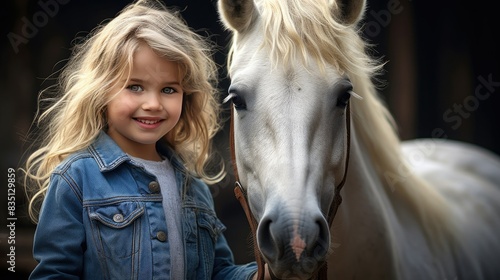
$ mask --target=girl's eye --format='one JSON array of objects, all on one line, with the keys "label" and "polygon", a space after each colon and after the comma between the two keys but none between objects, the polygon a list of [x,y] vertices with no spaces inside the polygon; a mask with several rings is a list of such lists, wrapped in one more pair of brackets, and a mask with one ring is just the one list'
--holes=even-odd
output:
[{"label": "girl's eye", "polygon": [[170,87],[167,87],[162,89],[162,93],[168,94],[172,94],[176,92],[176,90]]},{"label": "girl's eye", "polygon": [[128,89],[135,92],[139,92],[143,90],[141,86],[139,85],[129,85],[131,86],[127,86],[127,90]]}]

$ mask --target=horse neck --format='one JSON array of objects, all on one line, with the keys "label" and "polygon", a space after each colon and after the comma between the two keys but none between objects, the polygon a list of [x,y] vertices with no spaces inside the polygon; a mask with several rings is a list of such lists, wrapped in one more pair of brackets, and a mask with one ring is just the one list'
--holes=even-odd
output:
[{"label": "horse neck", "polygon": [[341,192],[343,201],[335,218],[332,228],[332,237],[333,253],[331,259],[333,268],[332,272],[337,278],[340,274],[342,279],[355,278],[354,274],[359,276],[360,271],[365,271],[376,279],[390,279],[395,277],[396,271],[394,247],[391,243],[394,226],[398,222],[392,208],[388,207],[391,203],[379,176],[365,149],[365,145],[356,136],[355,127],[351,127],[351,145],[349,169],[346,183]]},{"label": "horse neck", "polygon": [[[342,279],[358,278],[363,279],[396,279],[407,278],[408,274],[417,279],[425,279],[427,271],[423,271],[420,264],[428,262],[433,256],[429,241],[419,222],[418,215],[414,205],[408,201],[406,196],[400,196],[401,190],[393,190],[385,185],[386,181],[378,171],[372,157],[368,152],[368,144],[356,136],[356,123],[353,123],[351,129],[351,144],[349,168],[346,182],[341,192],[343,199],[333,223],[332,230],[332,238],[333,252],[329,267],[333,267],[331,277]],[[418,251],[418,256],[413,254]]]}]

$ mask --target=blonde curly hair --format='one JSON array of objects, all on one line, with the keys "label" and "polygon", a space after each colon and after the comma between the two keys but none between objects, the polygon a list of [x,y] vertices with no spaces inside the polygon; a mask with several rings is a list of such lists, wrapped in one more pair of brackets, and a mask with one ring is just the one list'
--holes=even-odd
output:
[{"label": "blonde curly hair", "polygon": [[[170,10],[158,1],[140,0],[125,7],[114,19],[95,28],[83,43],[76,45],[68,62],[59,76],[58,84],[40,93],[40,106],[36,125],[41,128],[40,145],[28,158],[24,169],[26,190],[30,198],[29,213],[32,220],[36,223],[40,204],[48,188],[50,175],[56,166],[69,155],[90,145],[101,131],[106,129],[107,123],[105,109],[111,98],[109,93],[114,86],[123,81],[122,77],[128,77],[135,51],[142,42],[148,44],[158,55],[178,63],[184,76],[182,83],[185,94],[181,116],[177,125],[162,139],[172,147],[183,160],[188,172],[210,184],[220,181],[225,175],[222,159],[219,171],[209,173],[207,168],[213,154],[211,140],[220,127],[220,105],[216,98],[217,66],[212,59],[213,45],[189,28],[177,11]],[[55,97],[46,98],[45,93],[55,93]],[[50,105],[44,111],[42,107],[47,101]]]}]

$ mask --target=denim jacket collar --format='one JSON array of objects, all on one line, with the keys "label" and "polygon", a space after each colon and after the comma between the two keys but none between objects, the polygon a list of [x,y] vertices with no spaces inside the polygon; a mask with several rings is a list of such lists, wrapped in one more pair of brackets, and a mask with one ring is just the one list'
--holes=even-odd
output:
[{"label": "denim jacket collar", "polygon": [[[130,157],[122,150],[110,136],[105,133],[106,132],[101,131],[92,145],[90,146],[89,151],[95,159],[98,165],[101,172],[105,172],[110,171],[114,169],[120,165],[125,162],[131,161]],[[179,169],[183,169],[183,166],[180,161],[175,155],[172,150],[168,145],[161,143],[157,143],[157,149],[161,155],[169,159],[174,166]]]}]

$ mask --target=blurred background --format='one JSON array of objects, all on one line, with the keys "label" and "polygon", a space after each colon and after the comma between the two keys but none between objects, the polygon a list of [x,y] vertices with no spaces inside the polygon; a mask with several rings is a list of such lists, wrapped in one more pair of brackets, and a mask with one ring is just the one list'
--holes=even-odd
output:
[{"label": "blurred background", "polygon": [[[500,135],[498,122],[500,118],[500,54],[498,16],[490,1],[480,0],[465,4],[459,1],[369,0],[364,22],[364,37],[372,44],[371,53],[386,62],[380,85],[380,93],[397,121],[401,138],[406,139],[427,137],[452,139],[473,143],[500,154]],[[38,92],[54,83],[54,73],[61,69],[69,55],[73,40],[86,34],[104,20],[111,18],[130,1],[118,0],[111,1],[43,0],[38,1],[18,0],[6,0],[0,13],[2,23],[0,91],[1,97],[0,121],[2,130],[0,149],[0,165],[2,185],[0,208],[0,270],[6,270],[9,251],[7,220],[7,184],[8,168],[18,168],[29,144],[24,141],[36,111]],[[228,228],[226,235],[238,264],[254,260],[246,218],[233,194],[233,175],[229,160],[228,125],[215,139],[218,150],[227,160],[228,178],[212,188],[219,216]],[[229,85],[224,67],[229,40],[218,19],[215,0],[195,1],[165,0],[166,5],[178,7],[189,25],[203,35],[209,36],[220,48],[214,57],[221,67],[220,78],[221,97]],[[25,196],[18,171],[16,187],[16,213],[15,244],[16,272],[13,279],[26,279],[35,264],[31,254],[32,238],[35,227],[27,217]]]}]

